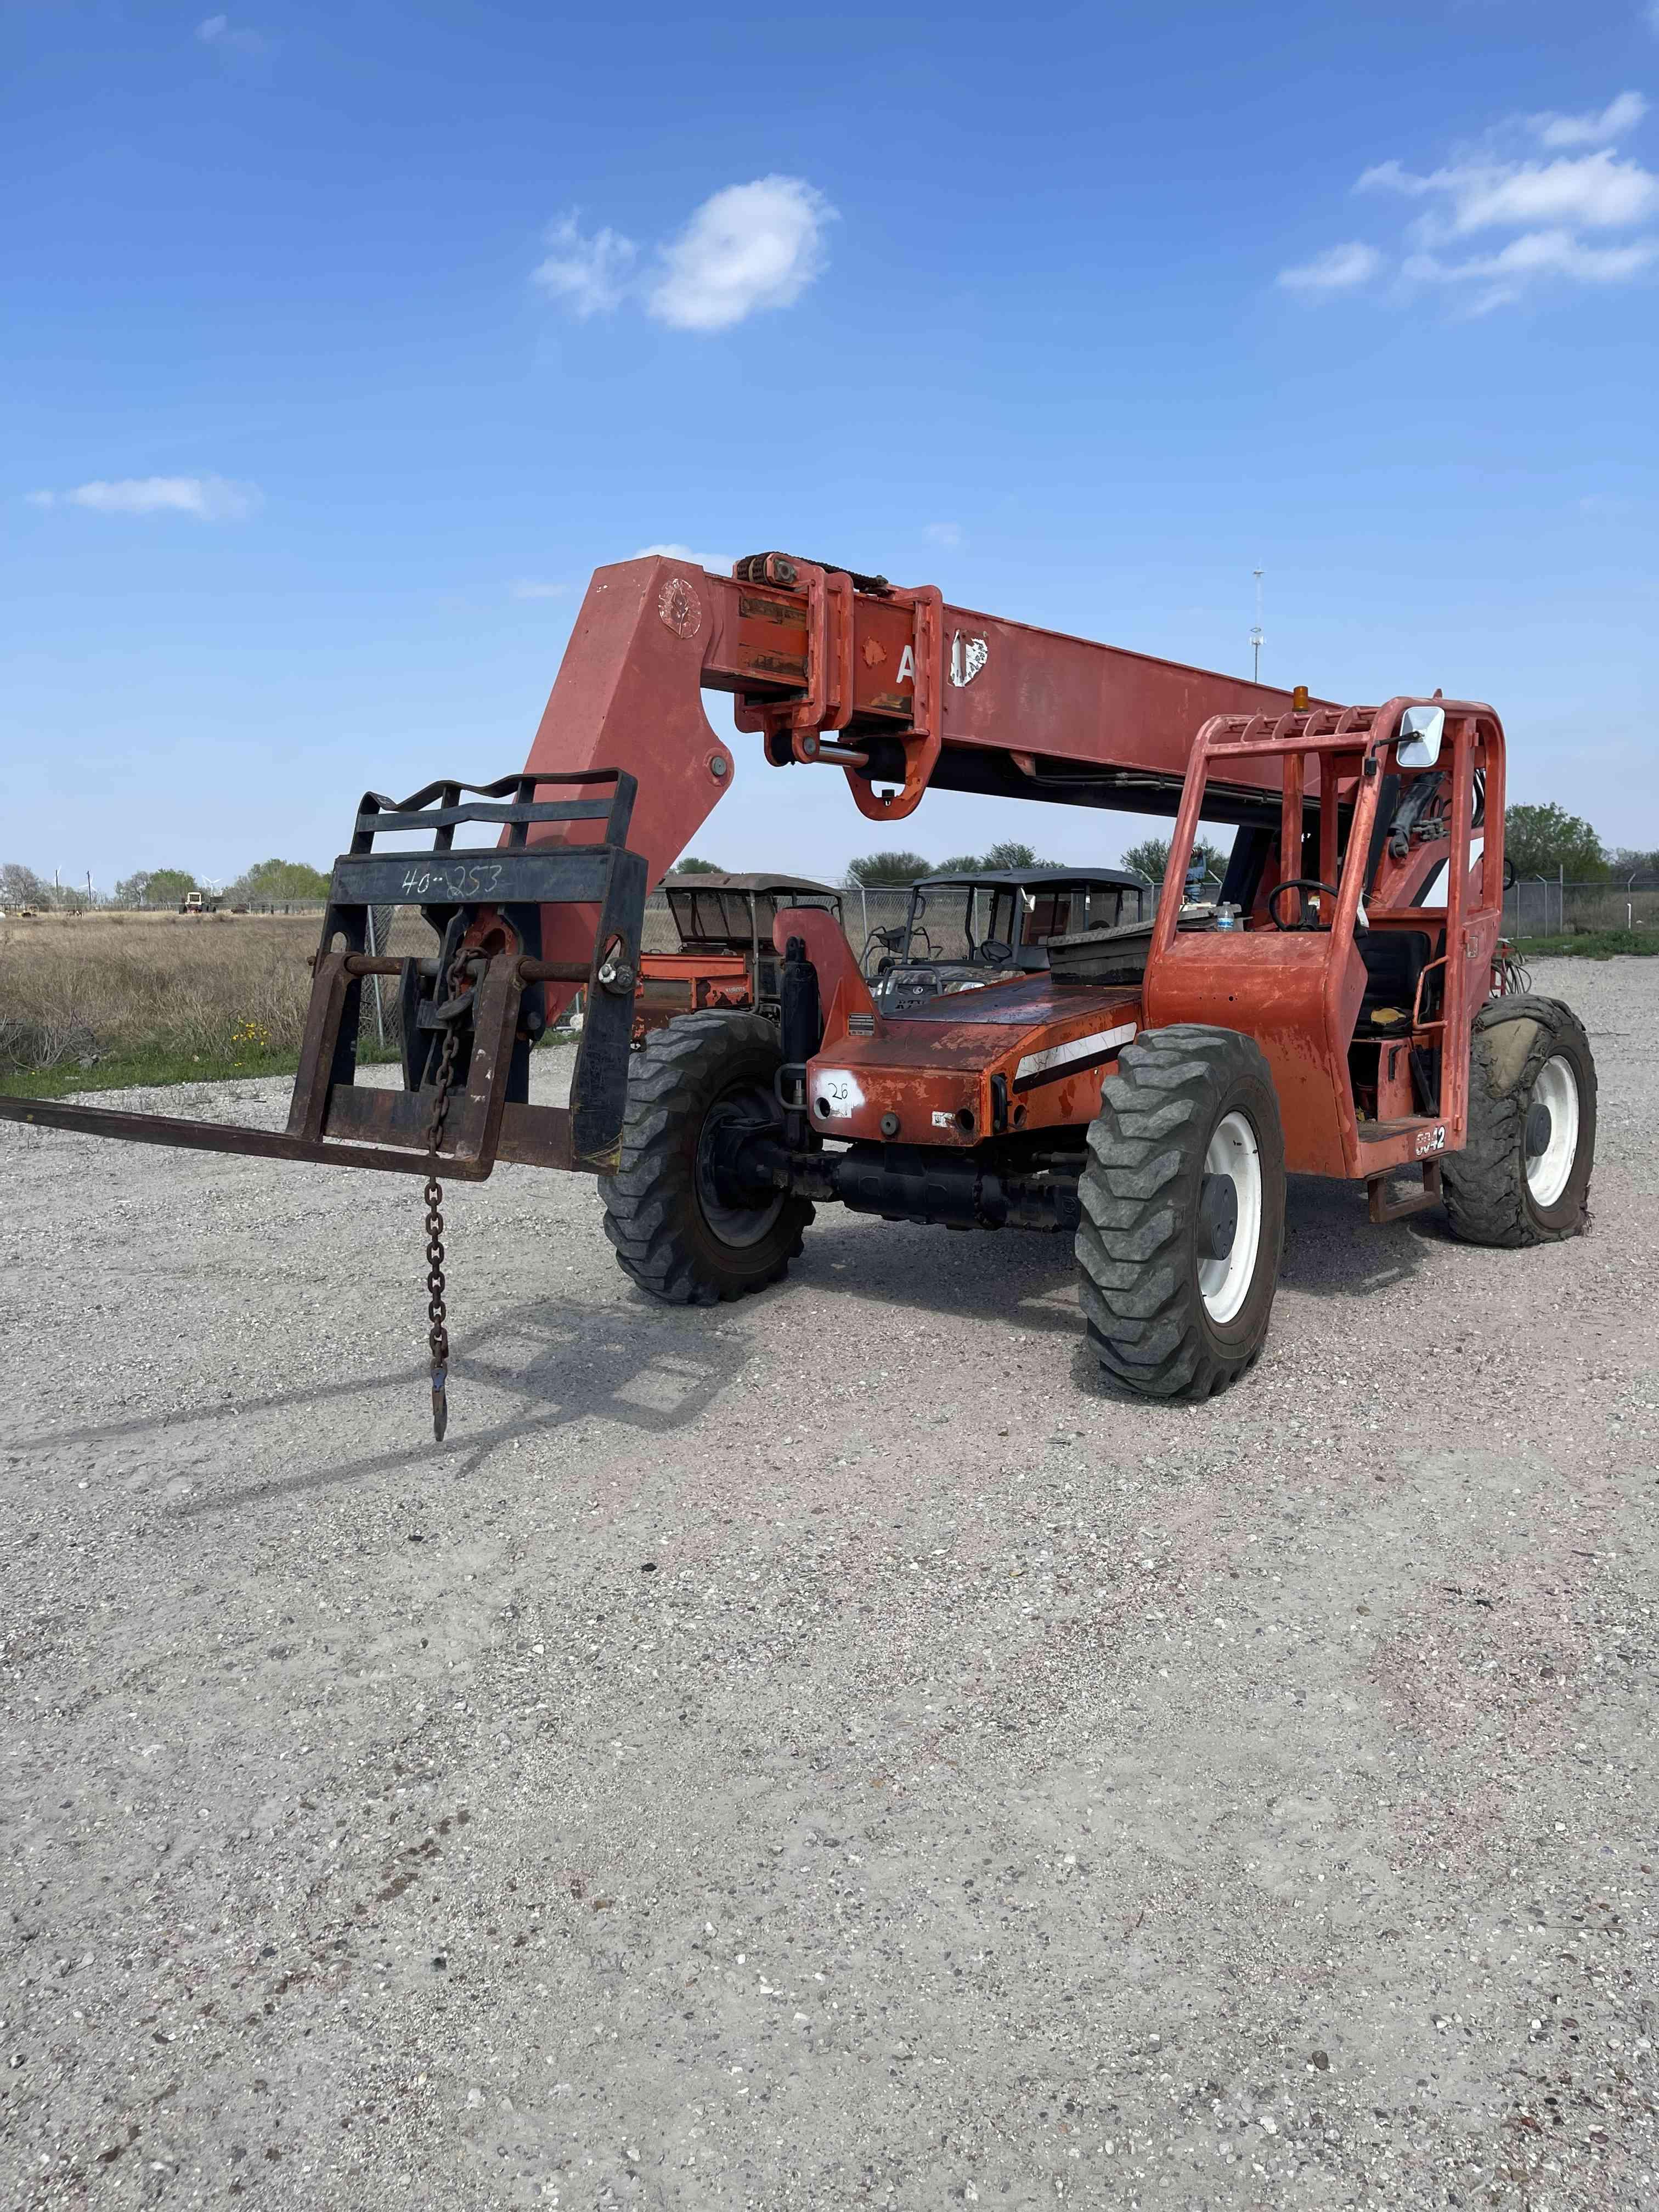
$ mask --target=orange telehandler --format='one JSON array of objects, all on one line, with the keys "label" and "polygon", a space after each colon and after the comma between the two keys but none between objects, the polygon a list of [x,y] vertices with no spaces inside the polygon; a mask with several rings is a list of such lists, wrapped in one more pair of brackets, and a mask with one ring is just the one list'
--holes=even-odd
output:
[{"label": "orange telehandler", "polygon": [[[0,1115],[40,1127],[426,1176],[434,1424],[442,1434],[447,1359],[439,1176],[481,1181],[499,1159],[595,1173],[620,1265],[650,1295],[680,1304],[730,1299],[781,1278],[818,1204],[835,1201],[897,1221],[1073,1232],[1088,1333],[1103,1368],[1136,1393],[1200,1398],[1234,1381],[1266,1340],[1283,1238],[1287,1171],[1364,1182],[1377,1222],[1443,1201],[1455,1234],[1512,1247],[1571,1236],[1584,1226],[1595,1127],[1595,1073],[1584,1030],[1564,1004],[1530,993],[1501,941],[1505,744],[1489,705],[1414,695],[1346,707],[945,605],[939,592],[770,552],[719,577],[662,556],[598,570],[522,773],[483,787],[437,781],[400,804],[368,794],[334,870],[287,1130],[281,1134],[30,1099],[0,1099]],[[877,1006],[834,915],[803,906],[775,916],[781,1020],[708,1008],[670,1021],[631,1053],[643,902],[732,783],[734,757],[703,713],[702,690],[724,690],[772,766],[840,770],[861,815],[887,823],[910,814],[929,787],[1174,817],[1164,893],[1153,919],[1053,939],[1049,970],[889,1009]],[[401,1091],[354,1084],[361,983],[378,973],[399,978],[405,1039]],[[587,994],[568,1109],[529,1103],[530,1052],[578,988]],[[367,949],[370,907],[416,905],[434,933],[426,958],[385,959]],[[1182,896],[1200,823],[1234,831],[1224,882],[1211,902]]]}]

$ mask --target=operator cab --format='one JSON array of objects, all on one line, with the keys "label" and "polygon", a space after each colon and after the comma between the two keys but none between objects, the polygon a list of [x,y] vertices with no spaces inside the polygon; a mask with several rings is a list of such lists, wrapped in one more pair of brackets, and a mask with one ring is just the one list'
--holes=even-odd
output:
[{"label": "operator cab", "polygon": [[738,874],[701,871],[687,876],[671,876],[662,884],[683,951],[749,952],[757,939],[769,944],[777,912],[783,907],[823,908],[840,915],[841,896],[829,886],[809,879],[762,873]]},{"label": "operator cab", "polygon": [[865,949],[862,965],[877,1006],[884,1015],[900,1014],[925,1000],[1048,970],[1050,940],[1078,932],[1113,928],[1151,917],[1154,892],[1147,878],[1125,871],[1055,866],[941,872],[915,884],[905,922],[892,928],[872,930]]},{"label": "operator cab", "polygon": [[[1407,1035],[1414,1020],[1437,1017],[1446,948],[1443,878],[1451,842],[1452,767],[1439,759],[1445,717],[1441,708],[1407,708],[1393,753],[1377,761],[1376,811],[1361,850],[1350,837],[1352,808],[1337,807],[1334,836],[1320,829],[1324,808],[1310,806],[1299,876],[1280,880],[1284,842],[1280,822],[1240,830],[1217,906],[1223,912],[1234,901],[1242,927],[1268,928],[1281,933],[1330,933],[1335,925],[1341,884],[1351,869],[1359,877],[1352,943],[1366,975],[1354,1026],[1355,1041]],[[1483,767],[1471,772],[1466,868],[1478,870],[1484,843],[1486,779]],[[1320,860],[1322,841],[1330,859]]]},{"label": "operator cab", "polygon": [[1390,1218],[1376,1181],[1397,1165],[1431,1161],[1464,1142],[1468,1068],[1466,1041],[1474,1012],[1496,986],[1502,897],[1502,732],[1489,708],[1396,700],[1384,708],[1213,718],[1199,734],[1172,844],[1169,881],[1179,881],[1200,821],[1233,821],[1237,834],[1215,907],[1164,908],[1152,928],[1056,943],[1052,961],[1057,980],[1127,982],[1137,964],[1149,1024],[1188,1022],[1243,1029],[1266,1054],[1280,1100],[1291,1166],[1301,1171],[1372,1179],[1374,1218]]}]

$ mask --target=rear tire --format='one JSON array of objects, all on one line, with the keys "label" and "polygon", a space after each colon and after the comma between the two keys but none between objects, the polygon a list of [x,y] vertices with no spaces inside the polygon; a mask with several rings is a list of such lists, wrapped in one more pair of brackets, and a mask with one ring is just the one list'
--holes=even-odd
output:
[{"label": "rear tire", "polygon": [[1488,1246],[1517,1248],[1573,1237],[1586,1227],[1596,1122],[1596,1077],[1591,1048],[1582,1024],[1565,1003],[1525,993],[1493,1000],[1483,1006],[1472,1025],[1468,1136],[1465,1148],[1442,1162],[1443,1188],[1450,1226],[1460,1239]]},{"label": "rear tire", "polygon": [[723,1118],[762,1118],[775,1111],[773,1084],[782,1057],[778,1026],[757,1015],[702,1010],[677,1018],[648,1033],[632,1059],[619,1170],[599,1185],[605,1209],[605,1229],[623,1272],[652,1297],[675,1304],[708,1304],[755,1291],[783,1277],[814,1214],[810,1201],[782,1194],[757,1207],[727,1205],[711,1182],[704,1157],[708,1133]]},{"label": "rear tire", "polygon": [[1103,1370],[1125,1388],[1146,1397],[1204,1399],[1229,1386],[1256,1360],[1267,1336],[1283,1243],[1285,1195],[1283,1139],[1276,1095],[1266,1060],[1253,1040],[1229,1030],[1184,1024],[1140,1035],[1124,1048],[1115,1073],[1103,1083],[1101,1109],[1088,1134],[1089,1162],[1079,1186],[1082,1218],[1075,1243],[1088,1334]]}]

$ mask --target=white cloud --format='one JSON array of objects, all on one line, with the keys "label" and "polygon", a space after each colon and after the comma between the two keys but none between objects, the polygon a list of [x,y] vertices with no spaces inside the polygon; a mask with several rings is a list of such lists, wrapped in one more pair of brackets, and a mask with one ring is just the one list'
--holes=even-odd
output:
[{"label": "white cloud", "polygon": [[1494,253],[1452,263],[1428,252],[1407,258],[1401,271],[1408,280],[1476,287],[1472,307],[1477,313],[1514,301],[1536,280],[1552,276],[1594,285],[1626,282],[1659,260],[1659,240],[1644,240],[1618,246],[1590,246],[1565,228],[1528,232]]},{"label": "white cloud", "polygon": [[962,547],[964,534],[961,525],[948,520],[927,524],[921,534],[932,543],[948,550],[955,550]]},{"label": "white cloud", "polygon": [[1611,144],[1640,123],[1649,109],[1647,101],[1638,91],[1627,90],[1617,94],[1601,112],[1579,115],[1541,114],[1528,118],[1530,126],[1546,148],[1556,150],[1583,146],[1596,147]]},{"label": "white cloud", "polygon": [[647,312],[672,328],[710,333],[732,327],[754,313],[791,306],[821,271],[826,259],[822,232],[836,214],[822,194],[800,179],[775,175],[720,191],[699,206],[678,239],[661,251],[662,275],[647,295]]},{"label": "white cloud", "polygon": [[556,250],[533,270],[533,280],[553,296],[564,301],[580,320],[615,311],[628,292],[638,249],[633,241],[606,227],[589,237],[582,235],[574,214],[562,218],[550,228],[547,242]]},{"label": "white cloud", "polygon": [[649,544],[638,550],[630,558],[658,556],[678,560],[706,570],[729,574],[735,564],[735,557],[726,554],[696,552],[680,542]]},{"label": "white cloud", "polygon": [[233,26],[225,14],[216,14],[202,20],[198,25],[195,35],[198,41],[221,52],[259,54],[267,51],[268,41],[259,32],[250,28]]},{"label": "white cloud", "polygon": [[510,586],[510,595],[514,600],[538,601],[555,599],[568,595],[570,586],[563,582],[542,580],[528,578],[518,578]]},{"label": "white cloud", "polygon": [[1388,191],[1433,203],[1426,229],[1431,235],[1466,236],[1483,229],[1544,222],[1576,224],[1595,228],[1626,228],[1659,210],[1659,179],[1632,161],[1619,161],[1608,149],[1579,158],[1525,163],[1471,159],[1419,176],[1392,161],[1363,173],[1357,189]]},{"label": "white cloud", "polygon": [[1310,262],[1279,270],[1276,282],[1283,288],[1303,291],[1329,292],[1353,289],[1368,282],[1382,266],[1382,256],[1373,246],[1358,240],[1334,246]]},{"label": "white cloud", "polygon": [[252,513],[262,501],[258,486],[216,477],[152,477],[117,480],[94,480],[61,492],[40,491],[27,495],[39,507],[74,506],[102,514],[134,516],[176,512],[204,521],[239,520]]},{"label": "white cloud", "polygon": [[532,273],[534,281],[580,319],[614,313],[629,298],[639,298],[649,315],[677,330],[708,333],[729,329],[758,311],[791,306],[822,270],[826,258],[822,234],[836,212],[814,187],[798,178],[775,175],[720,190],[696,209],[678,236],[658,248],[654,267],[648,274],[640,269],[636,242],[607,227],[584,234],[574,213],[560,218],[547,233],[551,251]]},{"label": "white cloud", "polygon": [[[1552,283],[1606,287],[1636,281],[1659,263],[1659,176],[1635,159],[1620,156],[1611,143],[1641,122],[1649,109],[1643,94],[1625,90],[1599,110],[1577,114],[1547,112],[1501,120],[1475,145],[1436,167],[1418,173],[1394,159],[1364,170],[1354,189],[1413,204],[1417,211],[1402,228],[1401,273],[1404,282],[1462,290],[1475,313],[1514,301],[1535,287]],[[1280,286],[1310,292],[1337,291],[1364,283],[1384,267],[1384,253],[1375,245],[1351,240],[1278,275]],[[1555,158],[1522,157],[1518,150],[1530,137]]]}]

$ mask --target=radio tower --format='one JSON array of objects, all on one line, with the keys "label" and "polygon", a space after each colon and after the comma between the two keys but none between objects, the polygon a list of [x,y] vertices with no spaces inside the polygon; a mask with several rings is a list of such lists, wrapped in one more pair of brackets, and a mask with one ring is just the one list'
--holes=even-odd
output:
[{"label": "radio tower", "polygon": [[1253,570],[1255,587],[1255,621],[1250,633],[1250,643],[1253,653],[1253,681],[1260,682],[1260,657],[1264,637],[1262,627],[1262,568],[1258,564]]}]

